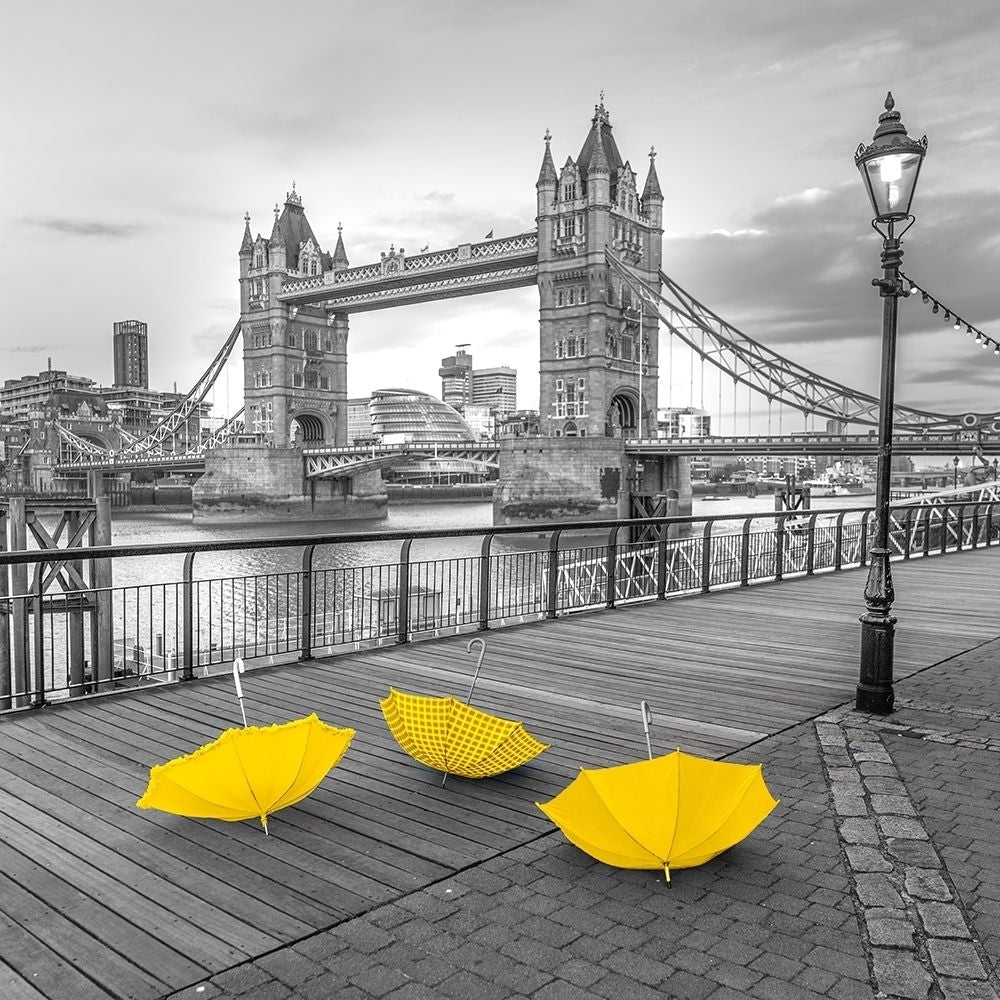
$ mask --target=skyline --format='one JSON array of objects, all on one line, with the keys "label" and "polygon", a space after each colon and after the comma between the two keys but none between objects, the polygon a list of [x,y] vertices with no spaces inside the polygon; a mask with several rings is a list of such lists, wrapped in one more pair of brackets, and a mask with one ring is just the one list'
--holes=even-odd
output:
[{"label": "skyline", "polygon": [[[874,395],[878,392],[881,304],[869,280],[878,273],[879,243],[852,156],[859,142],[869,142],[888,89],[912,137],[928,134],[929,148],[914,202],[916,223],[904,241],[903,271],[974,326],[1000,339],[1000,302],[991,279],[1000,261],[1000,186],[996,177],[1000,72],[989,59],[990,40],[1000,38],[1000,10],[985,0],[964,3],[943,15],[933,2],[881,4],[877,27],[859,2],[813,4],[805,21],[793,0],[758,5],[679,3],[626,2],[610,12],[597,3],[507,4],[502,9],[436,0],[419,4],[304,3],[282,21],[261,3],[171,4],[153,11],[103,0],[84,9],[59,1],[11,11],[6,20],[22,38],[46,36],[47,70],[33,73],[33,47],[18,45],[0,71],[21,99],[0,111],[13,145],[4,166],[2,270],[11,284],[0,347],[0,377],[14,378],[53,368],[111,383],[113,322],[137,318],[149,324],[150,387],[187,390],[203,372],[238,315],[238,249],[247,210],[254,234],[270,232],[271,206],[295,185],[323,249],[332,250],[340,223],[351,265],[375,261],[393,245],[411,252],[533,230],[536,180],[548,128],[557,166],[578,155],[602,90],[620,150],[643,180],[652,145],[664,198],[664,271],[741,331],[813,371]],[[477,367],[509,366],[518,370],[518,406],[538,406],[538,292],[530,288],[352,316],[348,356],[348,396],[396,385],[439,394],[438,361],[466,342]],[[914,296],[900,302],[897,403],[953,413],[996,410],[1000,361],[955,333]],[[664,378],[668,346],[662,327],[660,405],[718,406],[714,373],[701,377],[674,347],[674,377]],[[235,396],[233,384],[216,389],[217,413]],[[391,7],[391,33],[380,27]]]}]

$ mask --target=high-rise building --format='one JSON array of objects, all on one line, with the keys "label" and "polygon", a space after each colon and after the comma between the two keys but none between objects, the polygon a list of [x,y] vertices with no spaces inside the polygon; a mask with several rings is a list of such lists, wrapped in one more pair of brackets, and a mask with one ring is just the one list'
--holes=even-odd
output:
[{"label": "high-rise building", "polygon": [[472,371],[471,403],[486,406],[497,415],[504,416],[515,411],[517,407],[517,370],[504,366],[494,368],[476,369]]},{"label": "high-rise building", "polygon": [[472,394],[473,379],[472,366],[472,356],[463,349],[469,344],[457,345],[456,354],[442,359],[439,374],[442,380],[441,400],[460,412],[473,401]]},{"label": "high-rise building", "polygon": [[137,320],[114,322],[114,385],[148,388],[148,361],[147,324]]},{"label": "high-rise building", "polygon": [[659,436],[670,438],[687,438],[694,437],[698,438],[711,436],[711,416],[707,411],[693,407],[666,407],[658,410],[658,428]]},{"label": "high-rise building", "polygon": [[373,438],[370,403],[370,396],[351,398],[347,399],[347,446],[369,443]]}]

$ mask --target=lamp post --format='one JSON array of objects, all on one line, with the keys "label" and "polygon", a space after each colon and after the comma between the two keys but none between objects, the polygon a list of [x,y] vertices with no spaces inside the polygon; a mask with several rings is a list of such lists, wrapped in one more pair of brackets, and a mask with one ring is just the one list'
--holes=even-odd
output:
[{"label": "lamp post", "polygon": [[956,455],[953,459],[954,472],[953,479],[953,489],[957,491],[958,485],[958,471],[960,463],[960,457]]},{"label": "lamp post", "polygon": [[871,143],[859,145],[854,160],[865,184],[874,214],[871,225],[883,237],[882,277],[871,280],[883,301],[881,377],[876,488],[876,541],[870,552],[869,573],[864,593],[867,611],[860,617],[861,633],[860,675],[856,691],[856,709],[885,715],[892,712],[894,699],[893,678],[894,630],[896,619],[891,613],[894,596],[889,555],[890,493],[898,297],[907,294],[899,272],[902,255],[900,239],[914,221],[909,208],[927,146],[926,135],[919,141],[909,138],[889,92]]}]

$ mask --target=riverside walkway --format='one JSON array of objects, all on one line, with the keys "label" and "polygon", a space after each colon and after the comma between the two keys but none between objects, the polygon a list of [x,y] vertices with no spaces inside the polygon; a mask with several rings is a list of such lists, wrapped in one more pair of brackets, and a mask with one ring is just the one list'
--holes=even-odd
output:
[{"label": "riverside walkway", "polygon": [[[280,1000],[477,998],[555,1000],[673,997],[701,1000],[907,997],[996,999],[1000,938],[1000,684],[1000,550],[991,548],[895,564],[897,712],[884,720],[851,712],[857,670],[864,572],[848,571],[586,614],[484,633],[488,648],[474,704],[524,722],[551,749],[518,771],[487,781],[447,780],[408,759],[390,738],[377,704],[391,686],[422,693],[466,693],[475,662],[465,635],[256,671],[244,677],[248,720],[262,725],[315,711],[326,721],[358,730],[348,754],[307,800],[272,817],[269,838],[255,825],[194,821],[134,809],[151,765],[189,751],[240,720],[230,679],[223,677],[0,717],[0,996],[5,1000],[105,1000],[109,997]],[[645,756],[639,699],[653,707],[653,752],[674,749],[764,764],[765,778],[781,805],[746,841],[701,868],[677,871],[669,890],[655,872],[617,870],[597,863],[570,845],[533,804],[564,788],[580,765],[603,766]]]}]

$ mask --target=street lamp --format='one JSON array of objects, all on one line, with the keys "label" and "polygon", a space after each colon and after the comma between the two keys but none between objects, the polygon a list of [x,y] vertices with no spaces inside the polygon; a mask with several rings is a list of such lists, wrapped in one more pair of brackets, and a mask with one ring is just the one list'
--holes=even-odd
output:
[{"label": "street lamp", "polygon": [[953,459],[954,470],[953,487],[954,490],[957,490],[958,486],[958,471],[960,463],[960,457],[956,455]]},{"label": "street lamp", "polygon": [[864,593],[867,611],[860,617],[861,635],[860,675],[856,691],[856,709],[885,715],[892,712],[894,699],[893,678],[894,628],[897,620],[891,613],[894,596],[889,557],[890,496],[897,317],[897,299],[906,293],[899,272],[902,255],[900,239],[915,220],[910,213],[910,205],[927,145],[926,135],[919,141],[909,138],[889,92],[871,143],[859,145],[854,160],[865,184],[874,214],[871,226],[883,237],[882,277],[871,280],[883,301],[881,379],[876,488],[876,541],[870,552],[869,573]]}]

